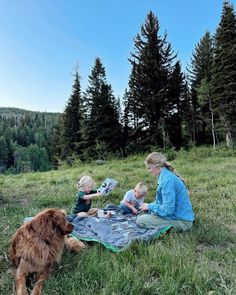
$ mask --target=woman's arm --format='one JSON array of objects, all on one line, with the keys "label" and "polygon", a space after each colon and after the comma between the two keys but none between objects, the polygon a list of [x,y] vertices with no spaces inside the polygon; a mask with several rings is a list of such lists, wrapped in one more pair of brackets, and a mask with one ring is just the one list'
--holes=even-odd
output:
[{"label": "woman's arm", "polygon": [[153,213],[162,217],[170,216],[173,215],[175,207],[176,199],[176,195],[174,183],[173,181],[169,181],[165,183],[164,182],[161,188],[162,189],[157,192],[161,195],[161,202],[157,201],[150,204],[148,204],[148,209],[149,213]]}]

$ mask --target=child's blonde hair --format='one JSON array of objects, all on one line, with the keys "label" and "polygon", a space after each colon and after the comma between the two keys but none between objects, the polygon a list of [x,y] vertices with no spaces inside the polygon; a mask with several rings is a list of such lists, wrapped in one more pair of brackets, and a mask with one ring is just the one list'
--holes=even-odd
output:
[{"label": "child's blonde hair", "polygon": [[145,183],[143,182],[139,182],[135,187],[136,191],[137,189],[141,195],[144,196],[147,194],[148,189]]},{"label": "child's blonde hair", "polygon": [[88,176],[84,176],[78,181],[77,186],[78,190],[82,190],[87,186],[91,186],[91,189],[95,187],[96,183],[95,182],[92,178],[93,177]]}]

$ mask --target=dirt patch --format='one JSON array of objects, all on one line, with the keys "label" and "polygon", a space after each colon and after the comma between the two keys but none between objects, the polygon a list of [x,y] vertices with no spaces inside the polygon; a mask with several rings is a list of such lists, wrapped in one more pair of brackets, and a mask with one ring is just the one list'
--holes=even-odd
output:
[{"label": "dirt patch", "polygon": [[3,207],[8,203],[6,199],[2,196],[0,196],[0,207]]},{"label": "dirt patch", "polygon": [[217,250],[224,249],[234,247],[234,244],[230,243],[226,243],[220,244],[213,243],[202,241],[200,241],[196,248],[197,251],[214,250],[219,249]]},{"label": "dirt patch", "polygon": [[7,199],[2,196],[0,196],[0,207],[2,207],[2,208],[10,204],[14,204],[13,203],[20,206],[21,207],[26,207],[30,204],[31,200],[29,197],[23,196],[22,197],[16,196],[18,197],[14,196],[11,196],[11,198]]},{"label": "dirt patch", "polygon": [[30,202],[29,198],[25,197],[21,197],[23,198],[18,199],[18,202],[20,206],[24,207],[28,206]]},{"label": "dirt patch", "polygon": [[235,235],[236,235],[236,224],[232,224],[227,226],[230,231]]},{"label": "dirt patch", "polygon": [[211,249],[215,249],[216,247],[216,245],[212,243],[206,242],[199,242],[199,243],[196,248],[198,251],[202,251]]}]

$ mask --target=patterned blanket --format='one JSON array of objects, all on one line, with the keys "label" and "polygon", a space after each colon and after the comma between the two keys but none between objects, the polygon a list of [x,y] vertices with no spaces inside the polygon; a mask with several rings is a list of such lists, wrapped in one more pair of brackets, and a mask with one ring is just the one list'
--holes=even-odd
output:
[{"label": "patterned blanket", "polygon": [[87,241],[93,241],[98,242],[105,246],[108,249],[112,251],[117,252],[125,250],[130,246],[132,242],[136,240],[141,241],[148,241],[152,239],[157,238],[168,231],[170,227],[163,226],[155,228],[146,229],[138,226],[135,221],[137,217],[130,215],[119,215],[117,214],[108,219],[107,218],[89,217],[82,218],[75,215],[68,215],[67,219],[74,224],[74,231],[72,232],[72,236]]}]

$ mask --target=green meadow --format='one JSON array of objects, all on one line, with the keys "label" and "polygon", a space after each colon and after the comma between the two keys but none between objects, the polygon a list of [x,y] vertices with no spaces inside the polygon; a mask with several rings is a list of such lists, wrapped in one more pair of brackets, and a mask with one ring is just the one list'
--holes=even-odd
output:
[{"label": "green meadow", "polygon": [[[223,148],[195,148],[190,151],[181,151],[177,153],[172,151],[165,151],[178,173],[184,178],[189,187],[191,199],[196,216],[196,221],[192,231],[185,233],[177,233],[173,231],[155,240],[148,242],[135,242],[128,250],[118,253],[113,253],[97,243],[87,243],[86,249],[79,254],[65,252],[60,263],[56,268],[53,274],[44,284],[43,295],[87,295],[91,294],[108,295],[126,295],[137,294],[141,295],[160,294],[198,294],[211,295],[236,294],[236,150]],[[143,163],[146,155],[138,155],[119,160],[115,159],[107,161],[102,165],[97,165],[93,162],[88,164],[83,164],[78,161],[71,167],[65,166],[56,171],[0,176],[0,295],[13,295],[13,282],[12,267],[7,254],[10,238],[26,216],[33,216],[44,208],[55,207],[63,208],[69,213],[75,201],[76,184],[78,179],[84,175],[91,175],[99,186],[106,177],[114,177],[119,183],[110,196],[97,199],[93,201],[93,206],[102,207],[108,203],[118,204],[127,190],[133,188],[137,182],[144,181],[148,184],[149,191],[145,201],[150,202],[154,200],[156,185],[156,180],[152,175],[148,174]]]}]

